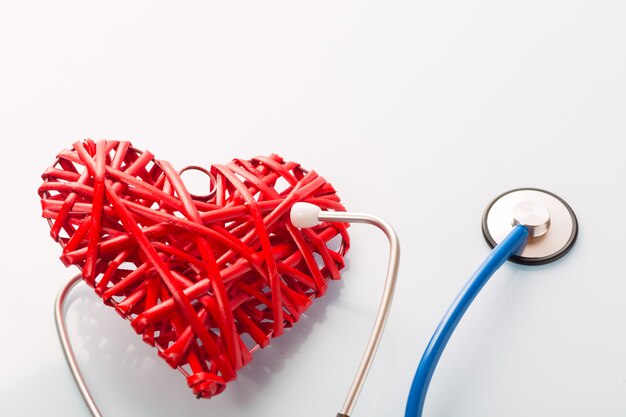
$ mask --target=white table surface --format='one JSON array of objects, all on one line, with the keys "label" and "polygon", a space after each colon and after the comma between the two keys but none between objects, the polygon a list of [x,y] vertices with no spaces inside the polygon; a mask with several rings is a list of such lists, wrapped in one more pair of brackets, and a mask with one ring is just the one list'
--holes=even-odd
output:
[{"label": "white table surface", "polygon": [[[410,382],[423,349],[450,301],[489,251],[479,230],[483,207],[499,193],[521,186],[543,187],[564,197],[577,212],[581,228],[577,247],[563,260],[539,268],[506,264],[478,297],[451,340],[433,380],[424,415],[429,417],[626,416],[626,250],[623,221],[626,211],[626,2],[577,1],[480,1],[162,2],[0,2],[0,124],[2,193],[0,393],[0,416],[89,416],[64,362],[54,329],[51,304],[59,288],[76,270],[62,267],[59,248],[49,237],[36,192],[42,172],[59,151],[82,137],[127,139],[180,167],[191,163],[204,165],[274,152],[317,170],[334,184],[349,209],[378,214],[393,223],[402,237],[403,259],[395,303],[380,350],[353,416],[402,416]],[[68,312],[70,332],[90,385],[105,416],[334,416],[341,406],[366,342],[379,301],[386,262],[386,242],[381,233],[365,226],[354,226],[348,270],[294,328],[263,351],[223,394],[211,400],[195,400],[181,375],[165,366],[119,317],[84,288],[78,291]]]}]

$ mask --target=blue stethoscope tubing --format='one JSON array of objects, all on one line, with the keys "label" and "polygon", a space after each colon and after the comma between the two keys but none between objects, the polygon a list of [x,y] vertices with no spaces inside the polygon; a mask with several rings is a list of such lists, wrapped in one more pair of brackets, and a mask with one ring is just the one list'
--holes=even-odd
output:
[{"label": "blue stethoscope tubing", "polygon": [[483,263],[472,276],[451,305],[435,331],[422,357],[414,377],[409,394],[405,413],[405,417],[421,417],[429,385],[438,362],[449,340],[458,324],[474,299],[490,278],[509,258],[523,249],[528,240],[529,234],[528,228],[523,225],[517,225],[511,231],[490,253]]}]

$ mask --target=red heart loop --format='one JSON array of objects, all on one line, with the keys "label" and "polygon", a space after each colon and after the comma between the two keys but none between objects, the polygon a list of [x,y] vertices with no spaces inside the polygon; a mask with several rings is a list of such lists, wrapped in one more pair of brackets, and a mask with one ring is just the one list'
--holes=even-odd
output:
[{"label": "red heart loop", "polygon": [[324,178],[276,155],[245,160],[237,159],[226,165],[213,165],[210,172],[214,180],[214,192],[202,198],[192,196],[170,162],[155,159],[151,153],[134,148],[129,142],[84,140],[59,153],[55,163],[45,171],[39,191],[44,218],[49,219],[51,236],[64,247],[61,258],[65,265],[76,265],[82,270],[83,278],[107,304],[113,306],[149,344],[154,345],[169,366],[180,369],[196,396],[207,398],[222,392],[228,382],[236,378],[236,372],[250,361],[255,350],[267,346],[271,338],[281,335],[285,327],[293,326],[315,298],[325,294],[328,279],[339,279],[349,241],[346,224],[323,223],[311,229],[299,230],[289,222],[289,212],[294,202],[305,201],[329,210],[345,210],[334,189]]}]

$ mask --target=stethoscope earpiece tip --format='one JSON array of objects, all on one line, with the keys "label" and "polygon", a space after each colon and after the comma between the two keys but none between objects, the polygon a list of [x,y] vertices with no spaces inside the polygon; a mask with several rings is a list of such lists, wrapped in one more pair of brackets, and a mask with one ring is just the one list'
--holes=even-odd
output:
[{"label": "stethoscope earpiece tip", "polygon": [[304,202],[296,202],[292,207],[290,213],[290,220],[292,224],[296,227],[301,228],[308,228],[316,226],[320,223],[319,216],[320,211],[321,213],[321,208],[313,204]]}]

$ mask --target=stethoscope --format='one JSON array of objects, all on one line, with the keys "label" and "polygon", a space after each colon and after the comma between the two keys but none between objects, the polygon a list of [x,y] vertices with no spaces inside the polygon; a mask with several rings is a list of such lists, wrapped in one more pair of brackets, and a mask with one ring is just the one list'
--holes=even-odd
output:
[{"label": "stethoscope", "polygon": [[[578,233],[578,224],[575,214],[567,203],[556,195],[540,189],[525,188],[510,191],[499,196],[489,204],[483,215],[482,224],[483,235],[493,250],[459,293],[435,331],[420,361],[411,386],[406,407],[405,417],[421,417],[429,385],[438,362],[451,336],[467,309],[488,280],[507,260],[524,265],[540,265],[552,262],[566,255],[574,244]],[[353,411],[380,342],[389,313],[396,284],[400,257],[400,244],[396,232],[388,222],[376,216],[359,213],[324,211],[312,204],[302,202],[293,205],[290,215],[291,222],[298,228],[314,227],[321,222],[340,222],[369,224],[381,229],[389,240],[390,248],[387,272],[382,298],[371,335],[360,364],[344,403],[337,417],[349,417]],[[102,417],[82,375],[71,345],[64,316],[64,307],[68,294],[82,280],[79,273],[63,286],[55,302],[55,321],[60,342],[73,377],[88,408],[94,417]]]},{"label": "stethoscope", "polygon": [[420,361],[411,386],[406,406],[405,417],[421,417],[429,385],[439,360],[452,334],[472,302],[490,278],[507,260],[524,265],[542,265],[558,260],[570,251],[577,238],[578,232],[578,224],[575,214],[568,204],[558,196],[544,190],[529,188],[523,188],[510,191],[501,195],[489,204],[483,215],[482,226],[483,234],[487,242],[493,249],[454,300],[435,331]]}]

